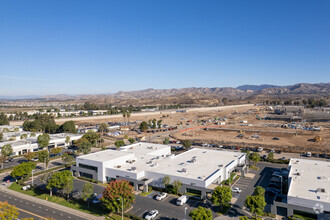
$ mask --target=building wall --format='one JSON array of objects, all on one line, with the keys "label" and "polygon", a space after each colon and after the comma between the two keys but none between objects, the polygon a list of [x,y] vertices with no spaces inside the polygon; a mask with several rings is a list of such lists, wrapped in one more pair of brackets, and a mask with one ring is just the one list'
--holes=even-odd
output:
[{"label": "building wall", "polygon": [[330,205],[329,201],[328,203],[322,201],[318,201],[306,199],[298,197],[296,197],[288,196],[288,204],[294,205],[302,207],[313,207],[322,206],[325,211],[330,212]]}]

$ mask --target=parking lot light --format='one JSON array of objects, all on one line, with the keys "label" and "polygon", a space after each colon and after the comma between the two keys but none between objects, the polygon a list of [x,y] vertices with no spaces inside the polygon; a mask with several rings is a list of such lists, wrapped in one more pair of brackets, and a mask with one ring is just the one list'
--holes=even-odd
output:
[{"label": "parking lot light", "polygon": [[35,170],[32,170],[32,188],[33,186],[33,174]]}]

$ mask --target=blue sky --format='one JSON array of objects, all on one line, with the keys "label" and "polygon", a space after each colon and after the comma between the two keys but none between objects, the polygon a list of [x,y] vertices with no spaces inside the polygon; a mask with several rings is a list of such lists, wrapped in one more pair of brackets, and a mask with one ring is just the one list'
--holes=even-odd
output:
[{"label": "blue sky", "polygon": [[302,82],[314,83],[330,81],[330,0],[209,0],[205,1],[185,0],[35,0],[0,0],[0,96],[63,94],[112,93],[122,90],[128,91],[150,88],[217,87],[234,87],[244,84],[266,84],[287,85]]}]

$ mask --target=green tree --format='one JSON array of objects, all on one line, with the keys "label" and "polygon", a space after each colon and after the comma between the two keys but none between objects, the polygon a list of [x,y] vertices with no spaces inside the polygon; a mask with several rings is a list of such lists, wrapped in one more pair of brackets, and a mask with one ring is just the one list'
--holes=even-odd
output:
[{"label": "green tree", "polygon": [[47,133],[54,134],[58,132],[59,128],[59,127],[55,122],[52,122],[48,123],[45,125],[44,132]]},{"label": "green tree", "polygon": [[66,136],[65,142],[67,146],[69,145],[70,141],[71,141],[70,136]]},{"label": "green tree", "polygon": [[146,131],[147,129],[148,131],[148,126],[147,122],[143,121],[143,123],[142,121],[139,127],[142,132]]},{"label": "green tree", "polygon": [[201,206],[197,207],[199,208],[194,209],[190,212],[189,216],[192,217],[193,220],[212,220],[213,218],[211,210],[203,207]]},{"label": "green tree", "polygon": [[29,136],[25,133],[21,135],[20,138],[21,139],[25,139]]},{"label": "green tree", "polygon": [[158,120],[157,123],[158,128],[161,128],[162,124],[162,120]]},{"label": "green tree", "polygon": [[133,187],[130,185],[128,181],[124,180],[117,180],[115,181],[111,181],[105,189],[102,195],[102,203],[105,207],[107,209],[111,212],[118,212],[121,210],[122,204],[123,202],[123,206],[124,210],[130,207],[131,205],[134,201],[135,200],[134,191]]},{"label": "green tree", "polygon": [[191,144],[190,140],[184,140],[182,143],[182,145],[186,148],[184,149],[188,149],[187,150],[191,148],[192,144]]},{"label": "green tree", "polygon": [[100,139],[100,134],[96,133],[92,131],[90,131],[88,132],[81,137],[83,138],[89,141],[89,143],[93,146],[91,147],[97,146],[97,144]]},{"label": "green tree", "polygon": [[9,125],[9,121],[7,117],[7,115],[2,112],[0,115],[0,125]]},{"label": "green tree", "polygon": [[102,133],[103,136],[103,133],[107,131],[108,127],[108,124],[104,123],[101,123],[99,126],[99,127],[98,131]]},{"label": "green tree", "polygon": [[254,163],[254,165],[255,167],[260,160],[260,155],[256,152],[255,152],[251,155],[251,159]]},{"label": "green tree", "polygon": [[169,139],[170,138],[166,137],[163,142],[163,144],[168,145],[169,143]]},{"label": "green tree", "polygon": [[135,139],[134,138],[130,138],[127,140],[131,143],[129,144],[133,144],[135,141]]},{"label": "green tree", "polygon": [[182,185],[181,181],[177,180],[173,181],[172,185],[174,190],[176,193],[177,194],[178,194]]},{"label": "green tree", "polygon": [[70,195],[68,194],[72,191],[73,179],[71,172],[67,170],[62,170],[64,171],[57,172],[52,175],[48,182],[48,183],[46,187],[50,190],[50,196],[52,196],[52,192],[55,188],[60,190],[64,190],[68,197]]},{"label": "green tree", "polygon": [[49,152],[46,150],[41,150],[43,151],[38,151],[37,153],[38,157],[38,161],[44,163],[44,164],[46,167],[47,168],[48,168],[48,164],[50,160],[49,156]]},{"label": "green tree", "polygon": [[28,161],[31,161],[34,157],[35,159],[35,155],[36,156],[34,152],[29,152],[31,151],[28,152],[24,154],[24,158]]},{"label": "green tree", "polygon": [[60,147],[55,147],[51,149],[51,153],[55,155],[60,154],[62,152],[62,148]]},{"label": "green tree", "polygon": [[230,202],[232,198],[231,188],[229,187],[223,186],[220,186],[216,187],[212,195],[212,201],[215,205],[219,205],[222,208]]},{"label": "green tree", "polygon": [[72,163],[70,162],[74,161],[74,157],[66,153],[65,152],[62,156],[62,159],[65,164],[66,167],[68,165],[66,164]]},{"label": "green tree", "polygon": [[37,139],[38,145],[41,146],[39,147],[43,149],[48,147],[50,141],[50,137],[49,134],[41,134],[43,135],[39,135]]},{"label": "green tree", "polygon": [[93,186],[91,183],[85,183],[82,188],[81,199],[87,202],[89,208],[89,200],[91,199],[94,188],[94,184]]},{"label": "green tree", "polygon": [[16,166],[15,166],[11,173],[11,176],[15,178],[16,177],[22,177],[22,178],[26,177],[26,176],[31,174],[32,170],[35,169],[36,165],[34,162],[25,162],[20,164]]},{"label": "green tree", "polygon": [[157,124],[157,120],[156,119],[152,119],[152,128],[155,129]]},{"label": "green tree", "polygon": [[19,213],[17,208],[13,205],[8,204],[8,202],[6,201],[2,202],[0,202],[0,219],[5,220],[11,220],[18,219],[18,217]]},{"label": "green tree", "polygon": [[245,206],[250,209],[251,213],[255,214],[256,216],[254,217],[257,217],[257,214],[261,215],[266,205],[264,193],[265,193],[265,189],[259,186],[257,186],[254,191],[254,195],[252,196],[247,196],[246,200],[245,201]]},{"label": "green tree", "polygon": [[273,161],[274,159],[274,153],[272,152],[270,152],[267,157],[268,162],[269,161]]},{"label": "green tree", "polygon": [[117,148],[118,150],[121,146],[125,146],[125,144],[123,140],[119,140],[121,141],[117,141],[116,140],[115,145]]},{"label": "green tree", "polygon": [[73,134],[77,133],[76,127],[73,121],[68,121],[64,122],[58,129],[58,132],[61,133],[73,133]]},{"label": "green tree", "polygon": [[162,180],[162,184],[163,184],[165,188],[170,184],[170,177],[168,176],[164,176],[164,178]]},{"label": "green tree", "polygon": [[81,138],[76,141],[76,145],[78,146],[78,150],[79,154],[81,151],[83,154],[87,154],[91,152],[92,145],[87,139],[82,137],[83,138]]},{"label": "green tree", "polygon": [[0,143],[2,141],[3,137],[3,133],[0,132]]},{"label": "green tree", "polygon": [[2,168],[3,170],[3,163],[7,160],[8,156],[9,156],[13,153],[13,149],[11,145],[12,144],[7,144],[3,146],[2,145],[0,159],[1,160]]}]

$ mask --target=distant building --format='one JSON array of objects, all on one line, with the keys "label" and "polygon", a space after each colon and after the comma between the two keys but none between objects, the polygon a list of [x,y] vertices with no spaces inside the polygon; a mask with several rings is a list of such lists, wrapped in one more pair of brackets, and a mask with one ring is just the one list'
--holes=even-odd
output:
[{"label": "distant building", "polygon": [[[28,152],[35,152],[39,150],[40,150],[37,141],[37,136],[41,134],[37,132],[36,137],[30,137],[30,136],[26,139],[17,139],[13,141],[10,141],[0,142],[0,150],[4,145],[9,144],[12,146],[13,150],[13,155],[17,156],[18,155],[23,155]],[[57,147],[61,147],[66,145],[65,141],[67,136],[71,137],[70,138],[70,142],[77,140],[83,136],[79,134],[58,133],[60,134],[50,134],[50,139],[49,146],[50,148]]]}]

